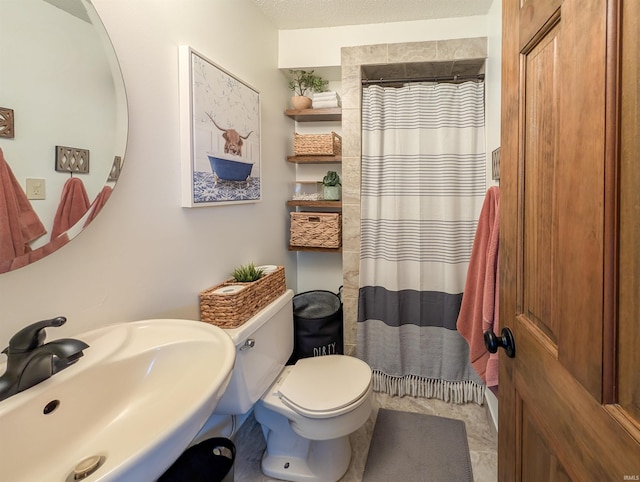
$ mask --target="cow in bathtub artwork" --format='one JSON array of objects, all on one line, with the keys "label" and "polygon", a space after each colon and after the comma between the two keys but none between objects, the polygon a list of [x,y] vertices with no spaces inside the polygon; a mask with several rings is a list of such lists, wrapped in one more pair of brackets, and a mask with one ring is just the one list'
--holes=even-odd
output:
[{"label": "cow in bathtub artwork", "polygon": [[189,48],[191,98],[190,102],[192,143],[191,182],[190,207],[241,202],[255,202],[261,199],[260,132],[260,98],[258,92],[201,55]]},{"label": "cow in bathtub artwork", "polygon": [[243,141],[249,137],[253,131],[250,131],[247,135],[243,136],[238,133],[235,129],[226,129],[218,125],[213,117],[210,113],[206,113],[214,125],[222,132],[222,136],[225,142],[224,147],[224,152],[234,154],[232,155],[242,156],[242,149]]},{"label": "cow in bathtub artwork", "polygon": [[224,152],[225,156],[207,154],[214,177],[214,185],[215,187],[220,179],[228,181],[241,182],[246,182],[249,187],[249,179],[254,163],[247,161],[241,159],[242,153],[242,147],[245,141],[253,132],[252,130],[244,136],[240,135],[235,129],[226,129],[218,125],[211,114],[207,114],[211,121],[222,133],[222,137],[224,141]]}]

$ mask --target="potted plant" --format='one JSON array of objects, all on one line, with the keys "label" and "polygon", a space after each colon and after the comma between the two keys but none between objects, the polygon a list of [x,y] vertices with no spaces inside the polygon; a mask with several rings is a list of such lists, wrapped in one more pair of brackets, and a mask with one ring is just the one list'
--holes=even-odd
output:
[{"label": "potted plant", "polygon": [[268,265],[256,267],[252,262],[234,267],[230,278],[200,293],[200,319],[205,322],[214,324],[223,328],[235,328],[239,326],[286,291],[286,280],[283,266]]},{"label": "potted plant", "polygon": [[340,200],[341,196],[341,183],[339,175],[334,171],[328,171],[324,177],[322,182],[323,186],[323,200]]},{"label": "potted plant", "polygon": [[236,282],[251,282],[256,281],[261,278],[264,274],[264,270],[261,268],[257,268],[253,263],[249,263],[249,264],[236,267],[231,274],[233,278]]},{"label": "potted plant", "polygon": [[308,92],[321,92],[325,91],[328,84],[328,81],[319,76],[314,73],[314,70],[309,71],[297,69],[290,69],[289,72],[292,77],[288,85],[293,94],[292,99],[292,104],[295,109],[307,109],[311,107],[313,101],[305,94]]}]

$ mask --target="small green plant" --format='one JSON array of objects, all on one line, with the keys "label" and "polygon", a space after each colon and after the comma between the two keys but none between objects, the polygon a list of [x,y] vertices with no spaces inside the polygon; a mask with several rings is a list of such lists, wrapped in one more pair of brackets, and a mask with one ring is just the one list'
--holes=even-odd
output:
[{"label": "small green plant", "polygon": [[341,186],[341,183],[340,178],[336,171],[328,171],[326,175],[324,177],[322,182],[324,186]]},{"label": "small green plant", "polygon": [[252,263],[247,264],[239,266],[233,270],[232,275],[236,282],[252,282],[257,280],[261,278],[264,274],[263,268],[258,268]]},{"label": "small green plant", "polygon": [[329,82],[321,77],[314,74],[314,70],[309,71],[294,69],[290,69],[289,72],[293,77],[289,82],[289,88],[293,93],[294,95],[305,96],[307,91],[316,92],[322,92],[326,90]]}]

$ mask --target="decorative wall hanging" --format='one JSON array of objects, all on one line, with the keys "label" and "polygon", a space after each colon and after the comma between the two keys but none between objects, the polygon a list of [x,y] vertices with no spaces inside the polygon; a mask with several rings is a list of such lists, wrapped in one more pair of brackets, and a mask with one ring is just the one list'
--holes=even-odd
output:
[{"label": "decorative wall hanging", "polygon": [[62,146],[56,146],[56,151],[55,170],[58,172],[85,173],[89,173],[89,161],[90,151],[86,149]]},{"label": "decorative wall hanging", "polygon": [[500,181],[500,153],[501,151],[499,146],[498,148],[492,151],[492,180]]},{"label": "decorative wall hanging", "polygon": [[182,207],[194,207],[254,202],[261,201],[260,131],[260,93],[188,46],[179,46],[180,76],[180,111],[182,178],[183,188]]},{"label": "decorative wall hanging", "polygon": [[115,156],[114,159],[107,181],[111,181],[114,182],[118,180],[122,167],[122,157],[120,156]]},{"label": "decorative wall hanging", "polygon": [[14,129],[14,113],[13,109],[5,108],[0,107],[0,137],[9,138],[15,138]]}]

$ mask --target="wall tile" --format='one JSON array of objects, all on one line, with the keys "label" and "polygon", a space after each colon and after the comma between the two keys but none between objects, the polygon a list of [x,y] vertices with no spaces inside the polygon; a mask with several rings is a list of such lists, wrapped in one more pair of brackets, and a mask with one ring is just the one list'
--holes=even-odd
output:
[{"label": "wall tile", "polygon": [[360,108],[354,109],[342,109],[342,148],[343,164],[344,162],[344,158],[360,158],[361,154],[361,113]]},{"label": "wall tile", "polygon": [[342,168],[342,200],[343,204],[354,204],[359,205],[360,201],[360,179],[361,175],[360,162],[360,158],[347,158],[343,157]]},{"label": "wall tile", "polygon": [[458,60],[452,63],[454,72],[458,75],[474,75],[478,73],[484,73],[485,69],[483,64],[479,69],[478,60]]},{"label": "wall tile", "polygon": [[424,77],[445,77],[451,75],[453,67],[453,62],[431,62],[425,63],[407,63],[406,66],[407,77],[411,78]]},{"label": "wall tile", "polygon": [[403,78],[407,76],[404,62],[403,63],[395,64],[388,65],[388,64],[368,66],[362,66],[362,72],[362,77],[370,80],[375,80],[393,78]]},{"label": "wall tile", "polygon": [[343,67],[346,65],[355,65],[359,66],[363,64],[387,63],[388,48],[388,44],[378,44],[373,45],[350,47],[343,47],[341,50],[341,62]]},{"label": "wall tile", "polygon": [[342,65],[342,91],[341,100],[343,109],[360,108],[361,94],[361,69],[360,65]]},{"label": "wall tile", "polygon": [[359,252],[355,251],[343,251],[343,285],[344,295],[347,296],[357,297],[357,295],[359,284]]},{"label": "wall tile", "polygon": [[343,250],[359,252],[360,248],[360,204],[343,204],[342,214],[343,232]]},{"label": "wall tile", "polygon": [[344,354],[350,356],[356,356],[356,345],[352,343],[346,343],[345,341],[344,346]]},{"label": "wall tile", "polygon": [[415,42],[407,43],[389,44],[388,49],[388,63],[419,62],[433,61],[438,59],[438,41],[428,41],[426,42]]},{"label": "wall tile", "polygon": [[442,61],[468,59],[481,58],[487,58],[487,41],[486,37],[479,37],[481,38],[458,39],[446,40],[437,42],[437,48],[438,50],[437,59]]},{"label": "wall tile", "polygon": [[355,345],[356,343],[357,306],[357,298],[353,297],[347,297],[343,296],[344,338],[345,345]]}]

